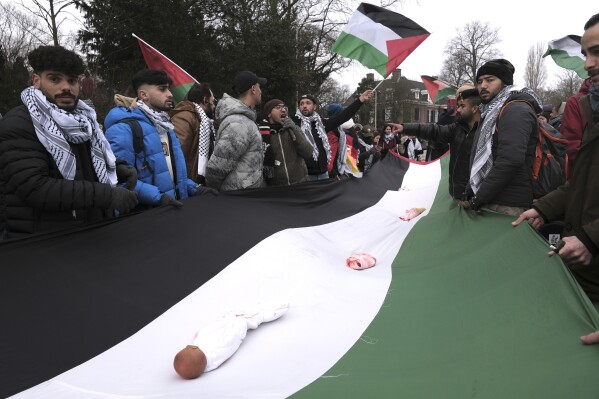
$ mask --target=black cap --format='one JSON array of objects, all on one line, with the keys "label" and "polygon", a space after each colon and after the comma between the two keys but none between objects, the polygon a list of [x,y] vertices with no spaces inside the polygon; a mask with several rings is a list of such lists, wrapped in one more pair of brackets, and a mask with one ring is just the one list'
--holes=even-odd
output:
[{"label": "black cap", "polygon": [[515,70],[514,66],[507,60],[503,59],[495,59],[487,62],[482,66],[478,70],[476,74],[476,79],[483,75],[492,75],[498,77],[501,81],[507,85],[513,85],[513,77]]},{"label": "black cap", "polygon": [[262,86],[267,83],[267,79],[259,77],[251,71],[243,71],[238,73],[234,80],[233,85],[233,91],[239,94],[245,93],[248,90],[254,85],[258,83]]},{"label": "black cap", "polygon": [[316,98],[312,95],[308,94],[304,94],[300,96],[298,100],[298,106],[302,99],[307,99],[311,100],[314,104],[318,104]]}]

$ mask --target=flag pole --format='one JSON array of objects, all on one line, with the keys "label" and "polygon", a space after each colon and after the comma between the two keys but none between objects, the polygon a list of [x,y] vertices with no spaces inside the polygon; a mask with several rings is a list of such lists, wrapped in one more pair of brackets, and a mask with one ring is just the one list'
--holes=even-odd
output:
[{"label": "flag pole", "polygon": [[197,83],[199,84],[199,83],[193,76],[188,73],[182,68],[159,51],[152,46],[150,45],[138,36],[136,34],[132,33],[133,38],[134,37],[138,40],[142,42],[147,46],[159,54],[170,62],[177,67],[183,71],[192,79]]}]

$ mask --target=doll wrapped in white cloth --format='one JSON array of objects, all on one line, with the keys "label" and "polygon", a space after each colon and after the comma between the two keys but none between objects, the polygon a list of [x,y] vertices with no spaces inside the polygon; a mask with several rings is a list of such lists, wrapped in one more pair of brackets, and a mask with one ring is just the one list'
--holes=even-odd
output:
[{"label": "doll wrapped in white cloth", "polygon": [[252,309],[238,312],[231,312],[196,332],[192,343],[176,354],[174,361],[174,367],[177,373],[184,379],[191,379],[199,377],[202,373],[214,370],[235,353],[245,338],[248,329],[256,329],[261,323],[275,320],[281,317],[288,309],[288,304],[266,304],[256,306]]}]

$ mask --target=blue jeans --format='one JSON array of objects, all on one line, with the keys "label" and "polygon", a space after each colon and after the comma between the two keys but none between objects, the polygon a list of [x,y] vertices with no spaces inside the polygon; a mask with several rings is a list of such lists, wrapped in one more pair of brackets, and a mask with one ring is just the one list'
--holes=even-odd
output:
[{"label": "blue jeans", "polygon": [[325,180],[329,179],[329,177],[328,172],[325,172],[319,175],[308,175],[308,181],[312,181]]}]

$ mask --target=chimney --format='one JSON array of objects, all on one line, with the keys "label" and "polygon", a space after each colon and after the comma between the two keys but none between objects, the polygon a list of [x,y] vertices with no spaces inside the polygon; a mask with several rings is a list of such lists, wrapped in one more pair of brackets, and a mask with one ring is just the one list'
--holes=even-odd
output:
[{"label": "chimney", "polygon": [[394,71],[393,70],[392,77],[393,81],[398,82],[400,81],[401,77],[401,70],[402,69],[398,68]]},{"label": "chimney", "polygon": [[367,73],[366,76],[366,80],[369,81],[374,81],[374,73]]}]

